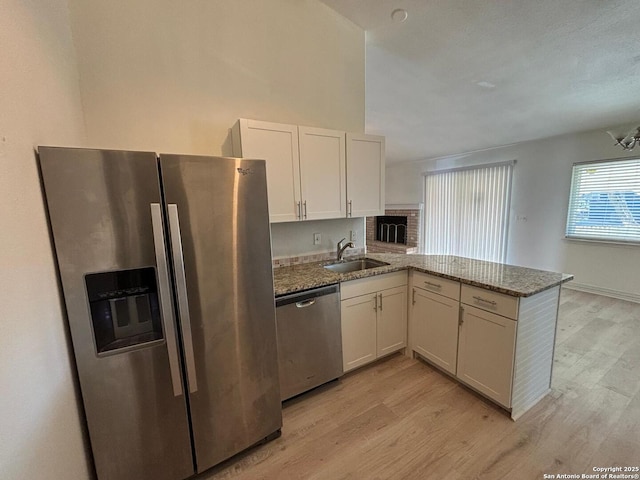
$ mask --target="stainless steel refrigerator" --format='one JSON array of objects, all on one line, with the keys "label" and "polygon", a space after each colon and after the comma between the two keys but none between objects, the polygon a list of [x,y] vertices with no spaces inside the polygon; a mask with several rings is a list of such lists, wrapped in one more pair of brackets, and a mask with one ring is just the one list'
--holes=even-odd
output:
[{"label": "stainless steel refrigerator", "polygon": [[41,173],[94,461],[99,480],[122,479],[182,479],[203,471],[266,438],[278,435],[282,424],[276,344],[274,299],[265,169],[265,161],[256,160],[49,147],[38,148]]}]

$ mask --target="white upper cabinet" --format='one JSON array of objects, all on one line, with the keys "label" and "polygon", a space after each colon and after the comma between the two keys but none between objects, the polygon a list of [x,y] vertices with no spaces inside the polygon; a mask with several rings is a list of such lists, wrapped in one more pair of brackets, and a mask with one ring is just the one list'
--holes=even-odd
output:
[{"label": "white upper cabinet", "polygon": [[271,223],[310,220],[373,216],[384,214],[385,164],[385,138],[380,136],[347,133],[341,131],[244,119],[239,119],[232,131],[233,155],[239,157],[261,159],[266,160],[268,195],[270,218]]},{"label": "white upper cabinet", "polygon": [[347,216],[352,217],[358,217],[384,215],[385,205],[385,138],[380,136],[346,133],[347,162]]},{"label": "white upper cabinet", "polygon": [[243,119],[239,119],[232,131],[233,151],[234,156],[239,157],[261,159],[266,160],[266,166],[270,220],[272,223],[294,221],[301,217],[300,168],[298,138],[298,126]]},{"label": "white upper cabinet", "polygon": [[342,218],[347,217],[346,184],[346,159],[345,132],[332,130],[243,119],[239,119],[232,131],[233,153],[236,157],[266,159],[267,181],[270,218],[271,223],[307,220]]},{"label": "white upper cabinet", "polygon": [[346,218],[346,177],[345,150],[345,132],[317,128],[298,126],[299,139],[302,210],[303,219],[308,220],[339,218]]}]

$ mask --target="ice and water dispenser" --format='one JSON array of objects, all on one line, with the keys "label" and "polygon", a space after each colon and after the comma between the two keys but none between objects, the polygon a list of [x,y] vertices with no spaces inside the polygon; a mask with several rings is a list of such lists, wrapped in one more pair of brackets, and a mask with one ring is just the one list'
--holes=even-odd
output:
[{"label": "ice and water dispenser", "polygon": [[155,269],[151,267],[145,268],[87,274],[85,280],[90,307],[97,354],[114,353],[119,349],[127,348],[163,339],[161,319]]}]

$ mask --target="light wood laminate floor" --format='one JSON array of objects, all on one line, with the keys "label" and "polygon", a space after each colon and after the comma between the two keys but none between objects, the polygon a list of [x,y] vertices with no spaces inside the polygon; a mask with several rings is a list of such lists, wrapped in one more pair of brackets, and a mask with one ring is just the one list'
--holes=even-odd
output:
[{"label": "light wood laminate floor", "polygon": [[198,477],[202,480],[235,479],[353,479],[542,479],[544,474],[593,474],[593,467],[640,466],[640,304],[563,289],[556,347],[552,392],[515,423],[506,413],[423,362],[398,355],[347,375],[342,379],[286,403],[283,411],[284,425],[279,439],[253,449]]}]

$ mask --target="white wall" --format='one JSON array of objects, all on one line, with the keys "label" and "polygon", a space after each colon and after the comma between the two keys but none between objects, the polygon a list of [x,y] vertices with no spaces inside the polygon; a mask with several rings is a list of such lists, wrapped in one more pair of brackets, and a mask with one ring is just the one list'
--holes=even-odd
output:
[{"label": "white wall", "polygon": [[423,202],[423,181],[421,175],[425,168],[425,162],[407,162],[388,165],[386,169],[385,184],[385,201],[387,205],[394,204],[414,204]]},{"label": "white wall", "polygon": [[192,0],[188,2],[169,0],[114,0],[107,2],[88,2],[84,0],[70,0],[74,38],[77,50],[88,142],[100,146],[168,151],[177,153],[232,154],[227,132],[239,117],[357,131],[364,131],[364,31],[317,0]]},{"label": "white wall", "polygon": [[[625,298],[640,300],[640,247],[590,243],[564,240],[564,236],[571,177],[571,167],[574,162],[634,156],[616,146],[603,128],[593,131],[561,136],[482,151],[406,164],[391,165],[387,169],[387,203],[414,203],[422,200],[424,179],[419,174],[428,170],[512,160],[518,160],[514,170],[508,253],[508,263],[536,268],[560,271],[575,274],[574,285],[595,291],[618,294]],[[524,216],[527,220],[515,220]]]},{"label": "white wall", "polygon": [[80,95],[66,0],[0,0],[0,222],[0,476],[4,479],[85,479],[89,476],[79,411],[73,380],[68,341],[62,312],[34,150],[37,145],[55,143],[82,144],[83,134]]},{"label": "white wall", "polygon": [[[70,0],[74,38],[77,47],[88,142],[91,146],[195,154],[232,155],[229,130],[239,117],[360,132],[364,132],[364,31],[317,0],[229,0],[176,2],[172,0],[114,0],[107,2],[88,2],[84,0]],[[297,225],[287,229],[286,243],[277,234],[273,240],[275,252],[290,246],[294,255],[307,248],[306,230]],[[346,219],[341,229],[350,229]]]}]

